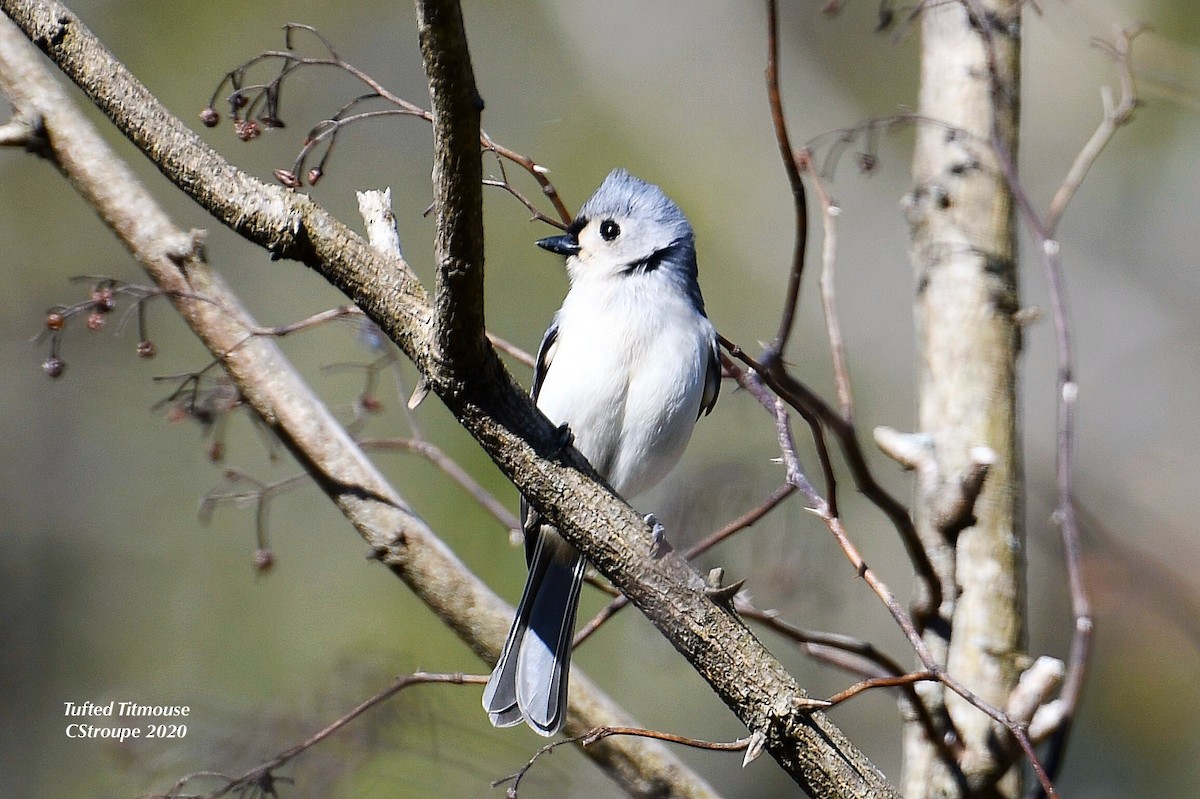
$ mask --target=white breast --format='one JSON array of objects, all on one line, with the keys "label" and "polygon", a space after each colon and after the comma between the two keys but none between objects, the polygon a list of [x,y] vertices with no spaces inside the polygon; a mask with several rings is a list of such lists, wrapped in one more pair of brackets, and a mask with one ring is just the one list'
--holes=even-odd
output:
[{"label": "white breast", "polygon": [[[569,424],[577,448],[623,497],[631,498],[657,484],[677,462],[687,444],[700,407],[713,329],[709,321],[676,292],[655,287],[656,274],[623,277],[600,287],[594,283],[573,286],[560,312],[556,351],[536,403],[552,422]],[[653,286],[656,303],[646,302],[645,291]]]}]

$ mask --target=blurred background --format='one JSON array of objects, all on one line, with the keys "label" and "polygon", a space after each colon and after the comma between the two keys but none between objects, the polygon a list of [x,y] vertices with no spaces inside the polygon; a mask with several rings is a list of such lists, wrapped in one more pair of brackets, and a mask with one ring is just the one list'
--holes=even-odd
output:
[{"label": "blurred background", "polygon": [[[221,505],[204,524],[196,510],[231,467],[270,482],[298,471],[240,414],[223,427],[223,462],[210,461],[211,435],[159,405],[177,383],[155,379],[203,368],[207,357],[165,303],[148,307],[155,359],[136,357],[137,330],[114,315],[99,333],[73,318],[61,343],[66,372],[55,382],[41,372],[50,345],[34,341],[49,307],[87,299],[86,274],[142,282],[138,267],[51,166],[17,152],[0,152],[0,273],[6,286],[0,328],[0,795],[130,797],[167,789],[180,775],[208,769],[237,774],[302,739],[410,670],[484,672],[483,666],[385,570],[365,559],[365,546],[317,490],[304,484],[275,498],[267,522],[275,568],[256,575],[254,509]],[[1114,67],[1088,40],[1140,20],[1155,26],[1134,45],[1145,105],[1105,152],[1060,227],[1081,384],[1077,478],[1097,630],[1086,695],[1060,784],[1064,797],[1195,796],[1200,779],[1200,542],[1195,534],[1200,466],[1200,273],[1196,250],[1200,176],[1200,5],[1183,0],[1045,0],[1026,18],[1021,172],[1042,208],[1101,115],[1101,87],[1114,84]],[[695,223],[707,309],[722,333],[752,349],[774,333],[792,246],[792,211],[764,97],[765,19],[761,3],[512,2],[468,2],[465,10],[488,132],[548,166],[568,206],[576,208],[614,165],[664,186]],[[283,22],[315,24],[346,57],[413,102],[427,103],[412,16],[376,0],[346,10],[312,0],[174,4],[88,0],[73,7],[160,99],[236,163],[262,178],[290,164],[307,129],[361,90],[332,71],[300,75],[284,92],[284,128],[244,145],[227,124],[204,131],[196,118],[223,74],[261,50],[281,47]],[[854,143],[830,169],[839,218],[838,289],[862,433],[879,478],[900,497],[909,496],[909,478],[868,444],[873,426],[913,427],[912,280],[899,201],[906,190],[911,132],[899,131],[870,145],[880,165],[869,177],[857,173]],[[414,687],[285,770],[284,796],[500,796],[490,782],[518,769],[542,741],[523,729],[495,731],[486,723],[475,687]],[[915,106],[918,42],[914,30],[874,31],[878,4],[856,0],[831,19],[813,2],[784,4],[782,82],[794,142]],[[795,499],[700,563],[747,579],[754,601],[802,627],[858,634],[911,663],[900,634],[820,526]],[[762,500],[782,479],[772,431],[760,407],[728,386],[671,480],[636,504],[657,512],[676,541],[696,540]],[[742,735],[736,720],[635,611],[625,611],[577,652],[577,663],[648,726],[719,741]],[[1065,656],[1071,621],[1053,508],[1054,351],[1049,320],[1028,328],[1021,372],[1026,465],[1031,653]],[[430,277],[430,131],[421,121],[398,119],[348,129],[312,196],[356,228],[355,189],[392,186],[407,260]],[[209,255],[263,324],[285,324],[345,301],[301,265],[274,261],[221,228],[168,183],[86,108],[181,226],[209,229]],[[494,331],[531,350],[567,288],[560,262],[531,244],[546,233],[509,195],[487,194],[489,322]],[[511,602],[519,595],[525,568],[505,529],[435,469],[410,454],[378,456],[402,494],[463,559]],[[190,705],[185,739],[116,743],[65,738],[64,701]],[[334,409],[349,421],[363,372],[329,367],[374,358],[348,322],[290,336],[282,344]],[[891,777],[899,777],[899,721],[893,697],[879,692],[838,708],[833,717]],[[796,789],[766,757],[741,770],[738,755],[680,752],[726,796],[795,796]],[[896,590],[907,592],[910,572],[892,528],[845,490],[845,521],[869,561]],[[617,796],[616,790],[575,750],[559,749],[522,782],[522,796]],[[416,413],[422,431],[514,510],[517,495],[434,399]],[[815,284],[809,280],[790,358],[805,382],[834,396]],[[409,436],[402,403],[414,375],[405,363],[375,390],[383,406],[362,431],[373,436]],[[786,640],[763,637],[815,696],[828,695],[854,680],[801,657]],[[1041,269],[1027,256],[1021,277],[1026,305],[1046,306]],[[585,595],[581,620],[605,603],[594,591]]]}]

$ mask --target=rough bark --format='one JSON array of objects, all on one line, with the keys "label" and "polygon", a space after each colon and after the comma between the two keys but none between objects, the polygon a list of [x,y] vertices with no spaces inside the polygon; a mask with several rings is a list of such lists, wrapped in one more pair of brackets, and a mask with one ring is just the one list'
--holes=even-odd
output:
[{"label": "rough bark", "polygon": [[[992,147],[1006,148],[1015,164],[1018,122],[1020,6],[1019,0],[967,0],[924,5],[921,16],[923,46],[919,114],[922,119],[913,166],[913,188],[905,203],[911,226],[911,259],[915,270],[919,365],[919,433],[928,447],[929,463],[919,470],[914,519],[944,587],[944,600],[923,633],[936,658],[967,687],[995,706],[1003,709],[1019,675],[1024,626],[1022,502],[1016,404],[1016,362],[1021,338],[1014,317],[1018,304],[1013,201]],[[1007,734],[984,715],[935,682],[918,688],[936,716],[947,712],[963,748],[955,768],[947,765],[916,723],[906,726],[904,793],[910,798],[976,795],[995,782],[1002,796],[1019,795],[1019,774],[993,746]],[[990,467],[977,497],[973,496],[981,462]]]}]

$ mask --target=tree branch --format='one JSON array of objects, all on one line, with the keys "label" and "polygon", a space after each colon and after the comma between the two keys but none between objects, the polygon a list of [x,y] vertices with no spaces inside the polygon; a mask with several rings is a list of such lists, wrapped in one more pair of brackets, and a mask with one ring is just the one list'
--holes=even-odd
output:
[{"label": "tree branch", "polygon": [[[930,465],[918,473],[913,519],[945,592],[935,622],[926,627],[924,641],[935,663],[992,709],[1005,707],[1018,678],[1024,635],[1024,581],[1021,464],[1016,411],[1016,365],[1020,333],[1013,316],[1018,308],[1015,223],[1012,197],[997,167],[998,152],[1015,153],[1018,113],[1021,0],[963,0],[921,4],[922,72],[918,116],[936,122],[918,125],[912,171],[914,184],[906,200],[916,291],[914,304],[919,352],[918,433],[928,441]],[[1009,734],[993,714],[979,714],[966,696],[945,693],[949,680],[918,687],[932,714],[949,713],[965,747],[958,775],[920,728],[911,724],[905,732],[906,795],[952,797],[993,784],[1001,797],[1019,795],[1020,773],[998,754],[992,742]],[[981,446],[989,450],[986,482],[982,481]]]},{"label": "tree branch", "polygon": [[480,118],[484,103],[476,89],[459,3],[442,0],[417,0],[417,31],[430,89],[434,139],[433,206],[436,219],[435,252],[437,275],[432,359],[457,379],[468,379],[479,373],[484,357],[496,357],[486,342],[484,330],[484,238],[482,208],[483,173],[480,146]]},{"label": "tree branch", "polygon": [[799,300],[802,274],[805,262],[808,236],[807,201],[805,189],[801,174],[801,166],[792,148],[783,108],[778,69],[779,49],[778,0],[767,0],[768,31],[768,56],[766,72],[769,105],[776,138],[793,198],[795,221],[795,234],[793,256],[783,310],[777,333],[763,357],[764,362],[771,364],[781,358],[791,334],[796,310]]}]

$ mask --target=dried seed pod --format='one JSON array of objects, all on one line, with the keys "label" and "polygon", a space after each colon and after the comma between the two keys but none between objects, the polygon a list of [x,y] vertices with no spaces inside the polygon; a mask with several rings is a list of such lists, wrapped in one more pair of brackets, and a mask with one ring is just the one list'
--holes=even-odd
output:
[{"label": "dried seed pod", "polygon": [[65,368],[65,362],[56,356],[49,356],[42,364],[42,368],[45,374],[52,378],[57,378],[61,376]]}]

